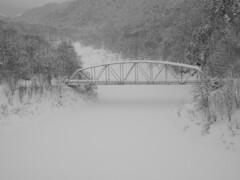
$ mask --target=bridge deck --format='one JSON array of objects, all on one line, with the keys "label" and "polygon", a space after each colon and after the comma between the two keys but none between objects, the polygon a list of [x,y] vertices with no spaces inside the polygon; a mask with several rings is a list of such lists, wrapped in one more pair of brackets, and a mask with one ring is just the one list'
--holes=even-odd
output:
[{"label": "bridge deck", "polygon": [[94,82],[88,81],[75,80],[71,80],[67,82],[68,87],[69,86],[76,86],[92,84],[93,85],[183,85],[196,84],[196,81],[187,81],[180,83],[182,82],[176,81],[159,81],[155,82],[141,81],[136,82],[136,81],[119,82],[117,81],[98,81]]}]

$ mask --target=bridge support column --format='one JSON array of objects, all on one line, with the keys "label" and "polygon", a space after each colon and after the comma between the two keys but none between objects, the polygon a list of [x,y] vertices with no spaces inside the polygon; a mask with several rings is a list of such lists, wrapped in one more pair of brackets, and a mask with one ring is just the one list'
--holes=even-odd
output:
[{"label": "bridge support column", "polygon": [[165,71],[165,83],[168,84],[168,70],[167,65],[164,65]]},{"label": "bridge support column", "polygon": [[181,66],[180,71],[180,83],[183,83],[183,70]]},{"label": "bridge support column", "polygon": [[136,65],[135,68],[135,83],[137,83],[138,79],[138,65]]},{"label": "bridge support column", "polygon": [[150,64],[150,83],[153,84],[154,83],[153,80],[153,64]]}]

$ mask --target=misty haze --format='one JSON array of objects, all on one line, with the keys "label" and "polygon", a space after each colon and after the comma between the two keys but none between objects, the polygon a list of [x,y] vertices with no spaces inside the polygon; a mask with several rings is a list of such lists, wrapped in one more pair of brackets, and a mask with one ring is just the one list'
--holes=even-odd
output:
[{"label": "misty haze", "polygon": [[0,7],[0,180],[64,180],[68,179],[101,180],[123,179],[128,180],[161,180],[240,180],[240,55],[239,37],[240,4],[238,0],[122,0],[1,0]]}]

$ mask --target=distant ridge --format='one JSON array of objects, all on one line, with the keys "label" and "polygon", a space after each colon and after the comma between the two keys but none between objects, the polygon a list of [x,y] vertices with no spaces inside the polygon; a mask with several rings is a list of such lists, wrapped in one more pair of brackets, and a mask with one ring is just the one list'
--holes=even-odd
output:
[{"label": "distant ridge", "polygon": [[58,20],[59,17],[62,12],[64,12],[70,3],[71,2],[65,2],[61,3],[49,3],[42,6],[38,7],[28,10],[16,19],[18,20],[26,22],[33,24],[38,24],[49,25],[54,26]]},{"label": "distant ridge", "polygon": [[7,3],[1,3],[0,1],[0,16],[3,17],[7,17],[14,18],[19,16],[26,11],[28,10],[24,8],[15,7],[11,5],[5,4]]},{"label": "distant ridge", "polygon": [[41,24],[54,26],[61,27],[76,27],[80,28],[91,27],[102,27],[106,21],[107,20],[113,18],[117,15],[118,11],[124,8],[125,1],[120,1],[96,0],[91,1],[87,0],[75,0],[67,2],[59,3],[50,3],[43,6],[39,7],[29,10],[22,15],[18,20],[23,21],[34,24]]}]

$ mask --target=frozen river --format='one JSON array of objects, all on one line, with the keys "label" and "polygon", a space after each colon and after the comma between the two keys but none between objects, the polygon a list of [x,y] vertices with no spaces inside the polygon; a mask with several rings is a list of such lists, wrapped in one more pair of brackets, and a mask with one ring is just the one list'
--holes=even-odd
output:
[{"label": "frozen river", "polygon": [[181,131],[175,127],[172,120],[173,114],[178,107],[191,99],[191,90],[190,86],[107,86],[98,88],[99,97],[97,101],[82,107],[73,109],[71,111],[58,114],[47,119],[6,134],[0,134],[0,180],[118,180],[204,180],[240,180],[240,153],[225,150],[218,147],[211,146],[207,146],[187,136]]}]

